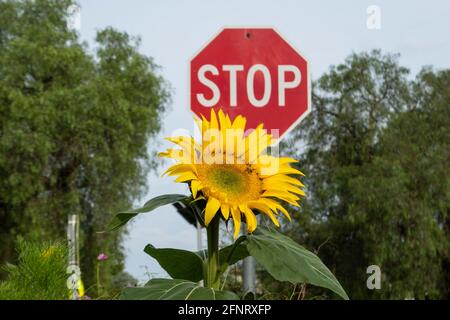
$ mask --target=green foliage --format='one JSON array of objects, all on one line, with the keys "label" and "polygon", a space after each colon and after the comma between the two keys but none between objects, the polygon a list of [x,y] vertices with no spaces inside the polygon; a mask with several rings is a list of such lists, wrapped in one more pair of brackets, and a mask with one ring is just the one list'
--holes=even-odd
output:
[{"label": "green foliage", "polygon": [[221,261],[222,269],[226,269],[227,267],[232,265],[249,256],[249,253],[245,244],[246,237],[244,236],[239,237],[234,243],[219,250],[219,261]]},{"label": "green foliage", "polygon": [[[205,265],[208,255],[207,249],[199,252],[193,252],[185,250],[169,248],[156,248],[149,244],[144,249],[145,252],[156,260],[157,260],[161,267],[174,279],[184,279],[195,282],[200,282],[203,278]],[[244,242],[247,237],[243,236],[235,243],[219,250],[220,273],[224,273],[227,269],[230,266],[249,256],[249,253]]]},{"label": "green foliage", "polygon": [[128,273],[126,272],[121,272],[113,276],[112,283],[112,287],[118,292],[119,292],[125,287],[137,286],[138,280]]},{"label": "green foliage", "polygon": [[301,283],[306,284],[310,284],[330,289],[344,299],[349,299],[343,288],[331,272],[316,255],[298,244],[288,237],[278,232],[275,229],[259,226],[255,232],[247,237],[247,247],[248,251],[263,268],[278,281],[288,281],[295,285]]},{"label": "green foliage", "polygon": [[[420,299],[429,298],[449,298],[449,248],[450,166],[450,104],[450,71],[423,70],[414,81],[407,80],[408,70],[398,65],[395,56],[383,55],[378,51],[351,55],[343,64],[333,67],[314,84],[313,111],[296,131],[287,145],[292,155],[300,159],[303,172],[307,175],[306,180],[308,199],[299,213],[294,213],[297,222],[286,228],[296,240],[318,250],[319,254],[335,273],[352,298]],[[366,268],[371,265],[379,265],[382,272],[381,290],[368,290],[366,286]],[[322,292],[308,288],[309,297]],[[292,288],[271,288],[274,290],[292,290]]]},{"label": "green foliage", "polygon": [[[229,267],[247,256],[251,255],[276,279],[282,281],[288,281],[296,285],[300,283],[306,283],[327,288],[333,291],[344,299],[348,299],[347,295],[337,279],[315,254],[307,250],[292,240],[273,229],[260,226],[253,234],[239,237],[233,244],[223,248],[217,252],[218,256],[217,277],[219,278]],[[228,293],[221,292],[211,288],[204,288],[193,283],[208,278],[209,250],[197,253],[185,250],[166,248],[158,249],[151,245],[147,245],[144,250],[149,255],[158,261],[160,265],[174,280],[156,279],[151,281],[143,288],[128,288],[124,290],[121,299],[226,299],[230,298]],[[160,195],[151,199],[141,208],[124,213],[120,213],[115,216],[110,224],[113,230],[125,224],[132,218],[138,214],[154,210],[160,206],[176,203],[182,203],[191,210],[191,215],[196,216],[194,211],[198,210],[203,211],[198,203],[191,201],[191,198],[176,194]]]},{"label": "green foliage", "polygon": [[17,265],[7,265],[2,268],[9,274],[5,282],[0,282],[0,300],[59,300],[68,298],[68,291],[66,282],[68,277],[66,272],[67,260],[67,248],[59,243],[41,243],[27,242],[21,238],[17,242],[17,250],[19,258]]},{"label": "green foliage", "polygon": [[169,248],[156,248],[151,245],[147,245],[144,250],[147,254],[156,259],[163,269],[174,279],[184,279],[195,282],[200,282],[203,278],[203,260],[199,255],[191,251]]},{"label": "green foliage", "polygon": [[150,58],[139,53],[139,40],[109,27],[97,33],[95,51],[79,41],[77,32],[67,28],[68,10],[73,0],[2,0],[0,4],[0,239],[0,262],[14,261],[13,243],[16,235],[24,235],[28,238],[44,240],[64,237],[68,214],[79,213],[81,224],[81,267],[86,287],[92,287],[95,281],[95,257],[100,252],[108,252],[112,258],[102,273],[102,283],[108,283],[112,275],[123,269],[123,256],[120,242],[122,233],[99,233],[115,212],[127,209],[144,192],[147,172],[155,165],[148,153],[148,141],[159,132],[161,119],[168,101],[167,85],[157,73],[157,67]]},{"label": "green foliage", "polygon": [[206,288],[201,286],[196,283],[184,280],[170,279],[151,279],[144,287],[136,288],[126,288],[121,295],[121,300],[239,300],[239,296],[232,292],[228,291],[221,291],[210,288]]},{"label": "green foliage", "polygon": [[[335,277],[316,255],[282,234],[271,228],[260,226],[252,235],[242,236],[231,245],[223,248],[217,252],[218,260],[217,278],[224,274],[229,266],[250,255],[254,257],[277,281],[288,281],[295,285],[300,283],[320,286],[331,290],[344,299],[348,299],[347,294]],[[185,280],[172,280],[156,279],[148,284],[143,288],[131,288],[125,289],[121,297],[123,299],[207,299],[218,298],[221,293],[212,288],[206,289],[195,284],[197,282],[208,277],[209,259],[210,250],[197,253],[185,250],[166,248],[156,248],[151,245],[147,245],[144,250],[149,255],[158,261],[160,265],[172,278]],[[159,206],[181,201],[191,207],[197,205],[180,195],[162,195],[149,200],[143,208],[131,211],[133,215],[153,210]],[[127,218],[116,220],[124,215],[120,212],[112,221],[120,221],[121,225],[126,224],[129,219]],[[226,295],[221,298],[226,299]]]},{"label": "green foliage", "polygon": [[178,194],[170,194],[166,195],[163,195],[153,198],[146,202],[142,208],[135,209],[124,212],[121,212],[115,215],[109,223],[109,230],[113,231],[118,229],[124,225],[129,221],[136,216],[141,213],[145,213],[150,212],[161,206],[174,203],[176,202],[185,201],[189,199],[187,196]]}]

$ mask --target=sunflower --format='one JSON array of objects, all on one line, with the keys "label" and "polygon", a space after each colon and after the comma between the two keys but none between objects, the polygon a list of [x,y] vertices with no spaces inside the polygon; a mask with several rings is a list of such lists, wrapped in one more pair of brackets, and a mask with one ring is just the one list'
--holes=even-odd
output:
[{"label": "sunflower", "polygon": [[303,185],[299,180],[289,175],[304,175],[301,171],[290,166],[298,160],[285,157],[276,157],[267,154],[267,149],[273,142],[272,136],[265,131],[262,123],[249,133],[245,132],[246,124],[246,118],[239,115],[233,121],[221,110],[216,114],[212,108],[209,122],[204,116],[200,119],[194,118],[198,125],[201,136],[201,143],[197,142],[193,137],[187,136],[170,137],[166,139],[181,147],[177,149],[167,149],[158,156],[172,158],[177,162],[164,173],[170,176],[177,176],[176,182],[188,183],[194,199],[204,198],[207,202],[204,212],[204,219],[206,227],[220,211],[225,220],[232,219],[234,223],[234,239],[238,236],[241,226],[241,221],[245,221],[249,233],[253,232],[257,226],[256,212],[261,212],[268,216],[275,225],[280,226],[276,216],[281,212],[290,220],[289,214],[280,201],[299,207],[299,196],[304,196]]}]

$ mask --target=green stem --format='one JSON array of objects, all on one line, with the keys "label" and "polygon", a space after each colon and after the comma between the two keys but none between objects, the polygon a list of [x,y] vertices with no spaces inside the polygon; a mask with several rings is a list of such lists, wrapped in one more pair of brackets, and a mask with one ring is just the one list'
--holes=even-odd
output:
[{"label": "green stem", "polygon": [[101,294],[100,290],[101,292],[100,283],[100,264],[101,263],[97,262],[96,274],[97,290],[97,295],[99,298]]},{"label": "green stem", "polygon": [[207,228],[208,255],[206,275],[204,280],[205,286],[210,288],[219,289],[220,284],[219,277],[219,233],[220,217],[217,215],[210,223]]}]

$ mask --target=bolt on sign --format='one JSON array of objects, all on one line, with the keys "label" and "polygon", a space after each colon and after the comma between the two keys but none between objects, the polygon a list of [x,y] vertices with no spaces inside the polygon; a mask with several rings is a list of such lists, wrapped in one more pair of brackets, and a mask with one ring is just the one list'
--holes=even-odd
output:
[{"label": "bolt on sign", "polygon": [[311,93],[308,61],[277,32],[271,28],[225,28],[207,44],[190,62],[190,107],[192,112],[199,117],[202,115],[209,119],[210,109],[214,108],[216,112],[221,109],[230,116],[232,120],[239,114],[247,118],[247,127],[254,130],[261,122],[268,131],[281,138],[298,124],[309,112],[311,107],[310,98]]}]

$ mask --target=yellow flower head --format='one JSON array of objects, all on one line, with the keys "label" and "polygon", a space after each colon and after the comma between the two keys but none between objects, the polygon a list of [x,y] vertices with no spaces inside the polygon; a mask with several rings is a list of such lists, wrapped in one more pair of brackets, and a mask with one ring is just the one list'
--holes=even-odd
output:
[{"label": "yellow flower head", "polygon": [[231,217],[234,223],[234,237],[236,238],[240,230],[241,220],[245,220],[248,232],[252,232],[256,229],[257,223],[255,212],[261,212],[267,215],[275,225],[279,226],[276,216],[281,212],[290,220],[289,212],[279,203],[279,199],[295,206],[299,206],[298,201],[300,195],[305,195],[301,189],[304,185],[298,180],[288,175],[304,175],[299,171],[289,165],[297,160],[290,158],[281,158],[265,154],[267,149],[272,143],[272,136],[265,131],[262,124],[249,133],[245,132],[246,120],[243,116],[237,116],[233,122],[221,110],[216,114],[212,108],[209,122],[204,116],[201,120],[196,119],[201,135],[201,144],[192,137],[184,136],[166,138],[180,147],[180,149],[169,149],[159,154],[160,156],[175,159],[176,163],[164,173],[173,176],[177,176],[176,182],[189,183],[194,200],[201,196],[207,200],[205,211],[205,224],[208,225],[215,215],[220,211],[225,221]]}]

